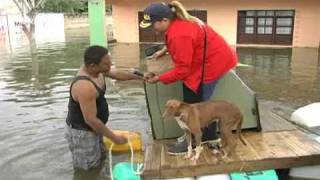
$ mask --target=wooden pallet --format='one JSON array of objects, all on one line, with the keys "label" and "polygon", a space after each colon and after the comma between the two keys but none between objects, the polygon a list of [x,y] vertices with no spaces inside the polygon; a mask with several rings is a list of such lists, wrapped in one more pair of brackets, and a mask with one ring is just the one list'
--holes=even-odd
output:
[{"label": "wooden pallet", "polygon": [[172,156],[166,153],[168,144],[172,143],[172,141],[155,141],[146,147],[145,164],[145,170],[143,176],[144,179],[157,179],[181,177],[190,177],[197,176],[245,171],[263,170],[270,169],[280,169],[300,166],[320,164],[320,144],[301,131],[295,130],[290,131],[270,132],[247,132],[243,133],[248,146],[239,143],[236,149],[236,153],[234,157],[223,160],[219,160],[213,154],[209,148],[205,148],[201,155],[199,160],[195,163],[184,159],[183,156]]}]

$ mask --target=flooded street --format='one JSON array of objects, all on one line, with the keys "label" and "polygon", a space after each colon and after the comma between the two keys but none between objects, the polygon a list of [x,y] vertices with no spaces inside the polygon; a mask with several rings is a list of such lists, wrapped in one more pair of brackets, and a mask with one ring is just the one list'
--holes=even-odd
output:
[{"label": "flooded street", "polygon": [[[71,156],[64,137],[64,130],[69,92],[69,85],[81,65],[83,61],[83,51],[88,45],[89,40],[87,34],[82,32],[67,32],[66,43],[53,43],[40,45],[32,55],[28,44],[10,50],[0,49],[0,132],[0,179],[7,180],[27,179],[32,180],[39,179],[73,179],[74,173],[71,160]],[[121,82],[107,81],[107,97],[111,113],[108,125],[114,129],[139,131],[143,136],[144,142],[147,142],[150,135],[150,128],[144,95],[143,84],[137,81]],[[93,177],[98,172],[75,172],[75,179],[86,179]],[[128,54],[118,58],[119,62],[125,57],[127,61],[136,61],[140,57],[132,57]],[[114,162],[127,160],[128,155],[114,157]]]},{"label": "flooded street", "polygon": [[[64,130],[69,92],[69,85],[82,63],[83,50],[89,45],[89,39],[87,31],[66,31],[66,42],[56,43],[39,44],[36,51],[31,51],[27,43],[9,48],[0,47],[0,180],[13,180],[22,179],[26,180],[59,179],[88,179],[93,177],[96,172],[74,172],[72,167],[71,156],[64,137]],[[313,102],[320,101],[320,66],[317,49],[302,48],[286,49],[271,49],[237,48],[239,61],[244,65],[237,67],[237,72],[246,84],[256,92],[260,101],[269,105],[274,112],[286,118],[290,117],[290,113],[296,108]],[[144,143],[148,142],[151,136],[150,123],[145,101],[143,85],[140,81],[118,82],[107,80],[107,97],[111,113],[108,125],[114,129],[137,131],[142,134]],[[136,44],[117,44],[110,47],[111,52],[115,66],[122,69],[140,68],[143,61],[140,54],[140,46]],[[127,160],[128,155],[119,155],[114,158],[114,163]]]},{"label": "flooded street", "polygon": [[297,108],[311,103],[320,101],[320,61],[317,48],[293,48],[277,49],[255,48],[248,48],[238,47],[237,52],[240,62],[246,66],[241,66],[237,68],[237,72],[244,82],[257,93],[259,100],[270,107],[274,113],[276,113],[286,119],[289,119],[292,112]]}]

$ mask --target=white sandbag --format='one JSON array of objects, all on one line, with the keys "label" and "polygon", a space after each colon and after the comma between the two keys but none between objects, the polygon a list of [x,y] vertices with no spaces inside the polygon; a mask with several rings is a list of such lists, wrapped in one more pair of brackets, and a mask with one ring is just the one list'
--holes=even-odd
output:
[{"label": "white sandbag", "polygon": [[201,176],[196,178],[196,180],[229,180],[231,179],[229,175],[227,174],[217,174],[217,175]]},{"label": "white sandbag", "polygon": [[316,180],[320,180],[320,166],[318,165],[314,166],[308,166],[293,168],[290,169],[289,175],[290,179],[296,180],[294,179],[304,180],[302,179],[311,180],[309,179]]},{"label": "white sandbag", "polygon": [[320,103],[314,103],[300,108],[293,112],[290,120],[298,124],[308,128],[313,127],[320,126]]}]

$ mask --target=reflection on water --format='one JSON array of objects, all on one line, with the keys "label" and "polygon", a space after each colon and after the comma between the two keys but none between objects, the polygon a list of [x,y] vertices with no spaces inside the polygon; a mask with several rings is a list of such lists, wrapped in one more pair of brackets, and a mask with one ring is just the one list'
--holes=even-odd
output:
[{"label": "reflection on water", "polygon": [[244,48],[237,48],[240,63],[250,65],[247,67],[238,67],[237,72],[240,76],[253,90],[257,92],[259,98],[265,100],[272,102],[273,109],[282,115],[286,118],[289,118],[291,112],[297,108],[313,102],[319,102],[320,98],[320,64],[317,49],[308,48],[278,49],[245,48]]},{"label": "reflection on water", "polygon": [[[93,170],[89,172],[73,171],[70,154],[63,136],[67,107],[69,84],[81,65],[83,51],[88,45],[87,31],[66,31],[66,43],[51,43],[38,45],[34,50],[24,43],[17,47],[0,49],[0,179],[90,179],[101,174],[106,178],[108,173],[108,166],[106,165],[100,170]],[[250,87],[257,92],[259,98],[270,103],[274,110],[287,116],[289,112],[299,106],[320,100],[320,79],[317,49],[269,49],[237,48],[240,59],[240,62],[249,66],[239,66],[236,71]],[[151,133],[142,83],[137,81],[120,82],[108,80],[107,85],[107,98],[109,102],[111,114],[108,124],[111,128],[138,131],[142,133],[144,142],[148,142]],[[115,67],[124,69],[135,67],[139,68],[145,64],[141,55],[145,46],[134,44],[117,44],[110,47]],[[128,160],[128,154],[114,156],[114,163]]]}]

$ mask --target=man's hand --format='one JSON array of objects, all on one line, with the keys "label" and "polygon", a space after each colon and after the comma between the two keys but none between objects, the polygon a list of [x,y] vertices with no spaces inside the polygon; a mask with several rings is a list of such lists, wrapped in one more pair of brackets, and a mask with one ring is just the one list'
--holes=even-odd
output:
[{"label": "man's hand", "polygon": [[111,69],[110,71],[104,74],[107,77],[118,80],[122,81],[131,80],[144,80],[146,79],[142,76],[138,74],[136,74],[133,72],[126,71],[122,71],[114,69]]},{"label": "man's hand", "polygon": [[113,140],[114,143],[119,144],[124,144],[128,142],[128,139],[126,137],[119,135],[115,136],[115,138]]}]

